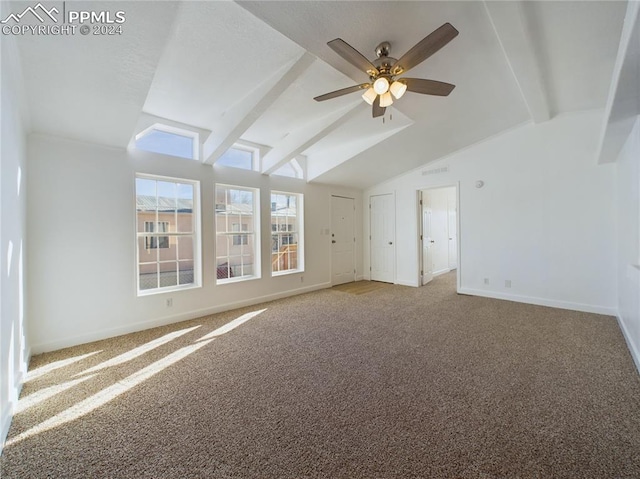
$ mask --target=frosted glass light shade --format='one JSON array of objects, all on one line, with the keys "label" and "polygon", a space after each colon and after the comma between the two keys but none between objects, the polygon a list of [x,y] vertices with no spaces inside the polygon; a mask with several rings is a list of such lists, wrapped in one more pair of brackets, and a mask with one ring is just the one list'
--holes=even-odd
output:
[{"label": "frosted glass light shade", "polygon": [[366,102],[371,105],[373,104],[377,95],[373,88],[369,87],[362,96],[365,102]]},{"label": "frosted glass light shade", "polygon": [[387,92],[389,88],[389,81],[384,77],[380,77],[375,80],[375,81],[373,85],[373,88],[376,93],[381,95]]},{"label": "frosted glass light shade", "polygon": [[390,92],[385,92],[387,93],[382,94],[380,100],[380,107],[387,107],[393,104],[393,100]]},{"label": "frosted glass light shade", "polygon": [[400,99],[403,96],[407,89],[407,85],[399,81],[395,81],[391,84],[390,89],[390,91],[396,99]]}]

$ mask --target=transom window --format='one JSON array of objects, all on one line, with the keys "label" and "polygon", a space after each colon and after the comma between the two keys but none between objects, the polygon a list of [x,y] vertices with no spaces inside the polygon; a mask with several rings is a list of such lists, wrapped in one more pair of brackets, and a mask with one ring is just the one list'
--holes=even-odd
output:
[{"label": "transom window", "polygon": [[256,233],[259,229],[259,190],[251,188],[217,184],[215,195],[216,251],[217,284],[256,278],[260,278],[260,254],[259,237]]},{"label": "transom window", "polygon": [[292,160],[286,163],[272,173],[272,175],[289,177],[294,178],[302,179],[304,177],[303,170],[299,163],[296,159],[292,159]]},{"label": "transom window", "polygon": [[136,136],[135,147],[141,150],[169,155],[189,159],[198,160],[198,137],[197,133],[187,131],[164,125],[157,124],[148,128]]},{"label": "transom window", "polygon": [[136,181],[137,250],[138,280],[138,295],[199,286],[200,282],[199,259],[200,248],[199,237],[199,183],[194,181],[156,177],[137,174]]},{"label": "transom window", "polygon": [[299,194],[272,191],[271,196],[271,220],[272,242],[271,249],[272,255],[271,259],[272,271],[274,275],[292,272],[304,271],[303,258],[303,195]]},{"label": "transom window", "polygon": [[259,154],[257,148],[254,148],[240,144],[236,144],[225,152],[215,163],[216,165],[243,169],[248,170],[257,170],[259,159]]}]

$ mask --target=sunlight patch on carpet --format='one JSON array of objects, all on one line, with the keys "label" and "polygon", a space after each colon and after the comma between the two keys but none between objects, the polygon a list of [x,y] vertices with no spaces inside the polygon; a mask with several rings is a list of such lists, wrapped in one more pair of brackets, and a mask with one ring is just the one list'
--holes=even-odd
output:
[{"label": "sunlight patch on carpet", "polygon": [[199,341],[205,340],[219,336],[229,332],[234,329],[253,318],[265,311],[266,311],[267,307],[265,309],[253,311],[253,312],[246,313],[228,323],[200,338]]},{"label": "sunlight patch on carpet", "polygon": [[43,376],[55,370],[72,364],[87,358],[94,355],[103,352],[100,350],[89,353],[75,357],[50,363],[41,367],[28,372],[25,382],[28,382]]},{"label": "sunlight patch on carpet", "polygon": [[18,403],[15,410],[15,414],[18,414],[46,400],[71,388],[72,387],[96,376],[95,374],[56,385],[40,390],[28,396],[19,399]]},{"label": "sunlight patch on carpet", "polygon": [[107,368],[122,364],[132,360],[175,339],[200,327],[200,325],[193,327],[173,332],[144,344],[133,349],[85,370],[75,375],[75,377],[95,372]]},{"label": "sunlight patch on carpet", "polygon": [[9,447],[30,437],[63,425],[80,418],[100,407],[172,365],[213,341],[212,339],[206,341],[202,341],[182,348],[153,363],[113,385],[108,387],[34,427],[6,441],[6,446]]}]

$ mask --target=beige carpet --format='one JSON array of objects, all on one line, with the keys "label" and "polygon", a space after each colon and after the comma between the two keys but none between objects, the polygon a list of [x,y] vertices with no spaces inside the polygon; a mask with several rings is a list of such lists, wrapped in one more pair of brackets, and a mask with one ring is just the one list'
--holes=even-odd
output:
[{"label": "beige carpet", "polygon": [[33,357],[30,373],[0,464],[2,478],[482,478],[640,478],[640,381],[614,318],[459,295],[454,293],[454,275],[447,275],[420,289],[390,285],[371,294],[353,295],[330,289],[44,355]]},{"label": "beige carpet", "polygon": [[386,287],[390,287],[393,286],[387,283],[372,281],[358,281],[343,284],[335,286],[332,289],[335,291],[341,291],[346,293],[358,295],[370,293]]}]

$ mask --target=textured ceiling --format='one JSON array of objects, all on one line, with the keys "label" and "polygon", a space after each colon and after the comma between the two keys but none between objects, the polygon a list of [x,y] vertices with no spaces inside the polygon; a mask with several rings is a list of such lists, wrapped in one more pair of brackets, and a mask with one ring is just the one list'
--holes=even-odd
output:
[{"label": "textured ceiling", "polygon": [[[127,146],[142,115],[151,115],[211,132],[205,143],[205,161],[212,162],[229,146],[240,139],[264,145],[270,151],[264,159],[263,172],[270,172],[295,155],[306,154],[309,180],[365,188],[528,121],[544,121],[560,113],[605,107],[627,2],[593,1],[500,2],[360,1],[86,2],[87,9],[120,9],[128,14],[124,34],[118,37],[22,37],[18,39],[34,130],[114,146]],[[410,72],[410,76],[444,81],[457,85],[449,97],[437,97],[408,93],[393,105],[384,119],[372,119],[370,109],[355,93],[319,104],[312,97],[366,81],[368,77],[328,48],[327,42],[339,36],[372,60],[377,43],[390,41],[392,57],[399,57],[421,39],[447,21],[459,29],[459,36]],[[13,2],[16,9],[29,3]]]}]

